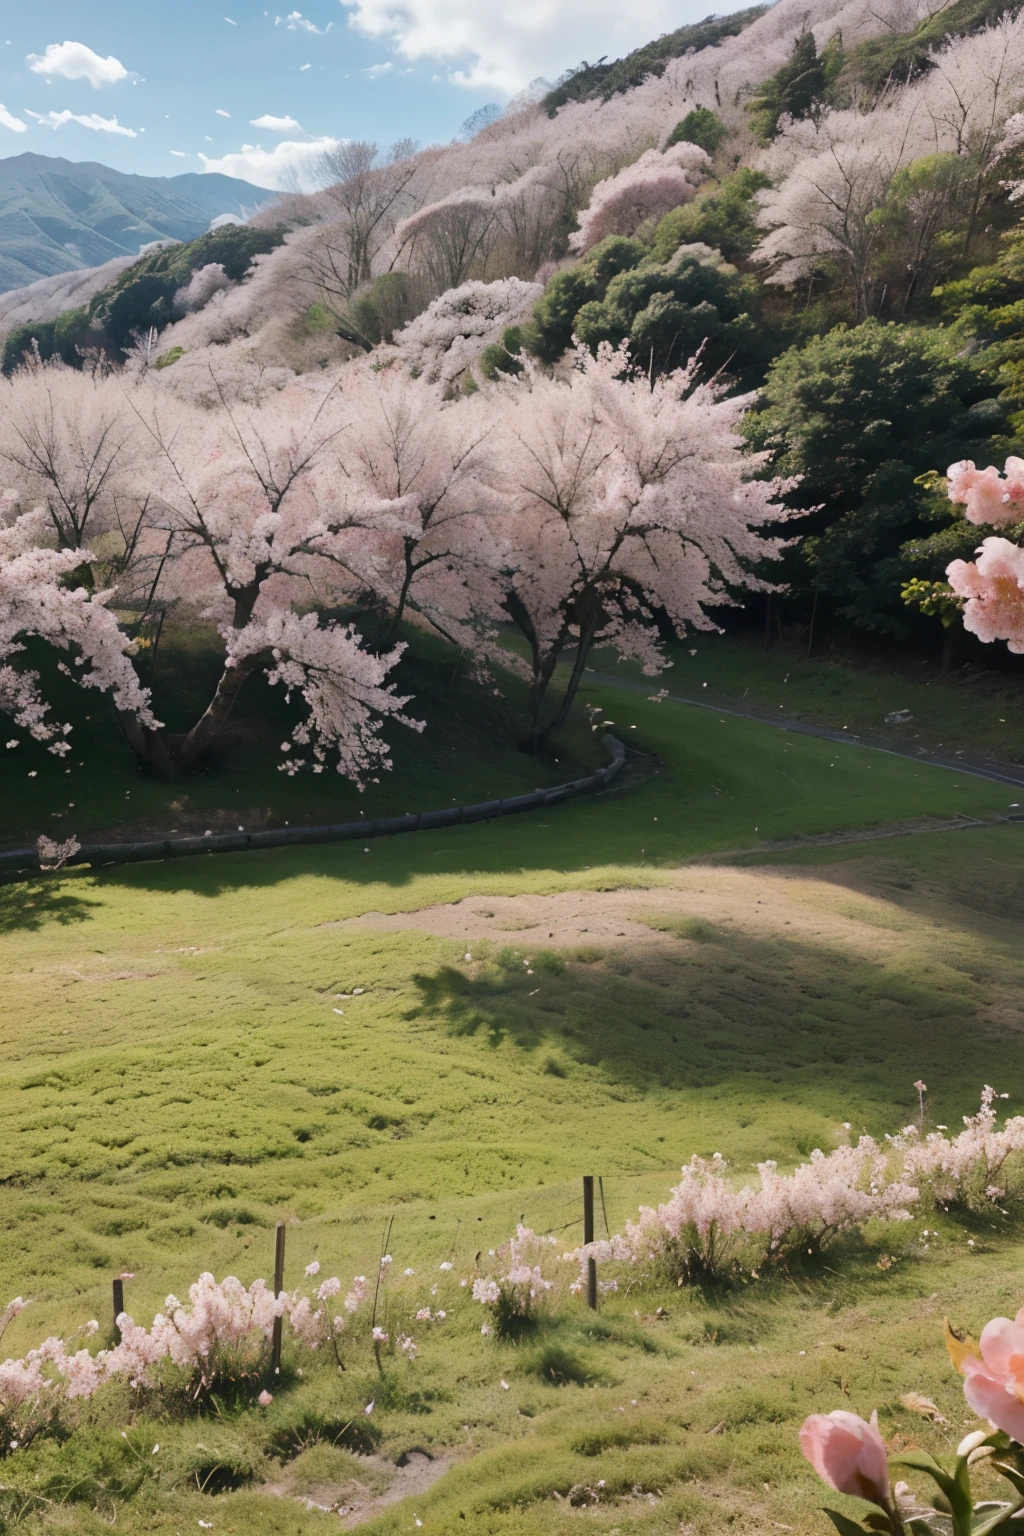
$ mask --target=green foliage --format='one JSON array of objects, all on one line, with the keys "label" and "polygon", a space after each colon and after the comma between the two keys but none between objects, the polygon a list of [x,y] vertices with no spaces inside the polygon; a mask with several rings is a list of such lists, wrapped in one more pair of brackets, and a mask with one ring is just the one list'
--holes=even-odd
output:
[{"label": "green foliage", "polygon": [[1019,224],[1002,237],[995,262],[974,268],[964,277],[934,290],[945,315],[954,322],[959,333],[981,346],[974,359],[981,374],[989,380],[1009,412],[1007,424],[1012,435],[999,443],[1000,451],[1017,452],[1024,437],[1024,229]]},{"label": "green foliage", "polygon": [[883,203],[868,216],[868,222],[879,234],[874,280],[875,290],[885,294],[889,311],[906,314],[915,299],[927,304],[936,281],[962,269],[964,252],[979,216],[979,187],[984,179],[984,170],[972,156],[945,153],[923,156],[897,172],[889,184]]},{"label": "green foliage", "polygon": [[818,55],[813,33],[809,31],[802,34],[795,42],[790,60],[759,86],[746,105],[752,130],[762,143],[767,143],[776,137],[780,118],[786,115],[798,120],[810,116],[823,101],[830,73],[835,71],[838,56],[835,52]]},{"label": "green foliage", "polygon": [[985,385],[948,333],[869,321],[853,329],[842,326],[782,355],[773,363],[757,409],[746,418],[743,430],[753,446],[768,451],[773,472],[801,477],[786,499],[791,507],[811,513],[800,521],[801,543],[789,556],[789,576],[798,590],[829,593],[842,615],[862,627],[900,636],[907,628],[900,591],[905,572],[900,555],[903,545],[927,529],[936,507],[916,478],[931,468],[982,453],[992,426]]},{"label": "green foliage", "polygon": [[2,365],[4,375],[10,375],[35,349],[45,362],[53,356],[54,346],[54,321],[42,321],[22,324],[12,328],[5,338]]},{"label": "green foliage", "polygon": [[[681,365],[706,341],[706,363],[712,370],[728,364],[732,374],[755,381],[761,376],[768,357],[767,345],[753,318],[758,306],[758,286],[710,251],[683,251],[675,260],[656,261],[643,240],[610,235],[574,266],[553,275],[535,308],[532,322],[505,335],[505,346],[488,348],[483,364],[485,374],[515,371],[515,357],[524,348],[548,363],[558,360],[575,335],[594,351],[603,340],[615,346],[626,340],[636,363],[659,372]],[[670,245],[663,220],[657,231],[661,250]],[[672,241],[670,254],[674,256],[679,242]]]},{"label": "green foliage", "polygon": [[302,327],[306,334],[311,336],[325,334],[333,330],[336,324],[336,318],[332,310],[324,302],[316,301],[307,308],[302,317]]},{"label": "green foliage", "polygon": [[600,95],[607,100],[640,84],[648,75],[660,76],[671,59],[683,55],[689,50],[715,46],[726,38],[737,35],[765,12],[766,6],[758,5],[725,17],[710,16],[698,23],[683,26],[649,43],[611,64],[602,59],[593,65],[586,62],[567,72],[543,99],[542,104],[551,117],[566,102],[584,100]]},{"label": "green foliage", "polygon": [[844,56],[838,79],[838,93],[844,99],[859,91],[876,97],[891,84],[900,84],[911,80],[931,67],[930,56],[933,51],[956,37],[968,35],[995,24],[1008,10],[1006,0],[954,0],[953,4],[933,10],[908,33],[892,33],[858,44]]},{"label": "green foliage", "polygon": [[[175,293],[187,284],[193,272],[212,263],[221,264],[230,281],[242,281],[256,255],[267,254],[283,242],[283,230],[228,225],[209,232],[188,243],[175,244],[141,258],[92,299],[86,308],[66,311],[55,320],[18,326],[7,335],[0,368],[9,375],[36,341],[43,360],[58,354],[69,365],[78,366],[81,348],[101,349],[117,360],[131,343],[132,332],[163,328],[173,319],[172,306]],[[158,362],[158,366],[168,366],[183,354],[180,349],[171,349]]]},{"label": "green foliage", "polygon": [[53,334],[54,352],[69,364],[77,361],[78,348],[85,348],[96,343],[91,339],[88,309],[84,307],[62,312],[53,323],[54,327]]},{"label": "green foliage", "polygon": [[521,354],[523,347],[523,328],[519,326],[510,326],[504,331],[502,341],[488,346],[480,356],[480,369],[486,379],[493,380],[500,374],[517,375],[522,372]]},{"label": "green foliage", "polygon": [[915,606],[928,616],[939,618],[945,628],[954,623],[962,605],[947,581],[928,581],[923,578],[914,578],[903,586],[901,593],[904,602],[909,606]]},{"label": "green foliage", "polygon": [[26,355],[37,349],[40,357],[45,361],[57,356],[70,365],[79,363],[79,348],[96,347],[99,339],[90,331],[88,311],[84,308],[62,312],[55,320],[29,322],[13,328],[5,338],[0,369],[7,376],[22,364]]},{"label": "green foliage", "polygon": [[748,257],[762,234],[755,224],[756,193],[769,186],[771,181],[764,173],[747,167],[741,167],[701,190],[693,201],[670,211],[659,222],[654,239],[653,260],[667,262],[680,244],[701,242],[721,252],[728,262]]},{"label": "green foliage", "polygon": [[268,253],[282,243],[285,234],[281,228],[259,229],[241,225],[228,225],[209,232],[188,243],[173,245],[142,258],[91,300],[88,309],[91,333],[116,357],[130,344],[132,331],[164,328],[171,321],[174,295],[198,269],[213,263],[221,264],[230,281],[241,281],[257,255]]},{"label": "green foliage", "polygon": [[394,334],[418,314],[424,305],[420,286],[412,275],[400,271],[381,275],[354,296],[347,305],[338,327],[340,335],[361,345],[376,346],[382,342],[391,343]]},{"label": "green foliage", "polygon": [[185,354],[185,349],[179,345],[175,345],[158,356],[155,361],[155,367],[158,369],[163,369],[174,365]]},{"label": "green foliage", "polygon": [[590,251],[583,261],[552,276],[535,307],[533,320],[522,329],[522,342],[527,350],[545,362],[554,363],[571,343],[577,314],[585,303],[603,298],[612,279],[620,273],[636,266],[648,253],[649,248],[639,239],[620,236],[608,236]]},{"label": "green foliage", "polygon": [[753,318],[758,305],[757,285],[710,252],[684,252],[673,262],[664,266],[647,261],[611,279],[603,299],[588,302],[578,310],[573,327],[581,340],[594,351],[602,340],[617,346],[625,340],[637,365],[658,373],[682,365],[705,342],[704,363],[712,373],[725,366],[737,378],[758,377],[767,361],[763,338]]},{"label": "green foliage", "polygon": [[690,142],[705,150],[708,154],[713,156],[729,130],[719,117],[710,109],[698,107],[689,112],[677,125],[666,142],[665,149],[681,142]]}]

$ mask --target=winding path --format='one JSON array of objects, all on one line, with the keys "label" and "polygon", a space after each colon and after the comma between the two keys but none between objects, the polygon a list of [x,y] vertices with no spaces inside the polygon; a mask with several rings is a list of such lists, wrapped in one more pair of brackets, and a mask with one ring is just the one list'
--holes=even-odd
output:
[{"label": "winding path", "polygon": [[[754,721],[783,731],[865,748],[925,763],[948,770],[1024,789],[1024,766],[962,757],[952,757],[917,747],[899,744],[889,739],[791,719],[782,720],[753,708],[744,708],[734,702],[728,705],[671,693],[666,694],[667,701]],[[588,680],[605,685],[648,696],[651,685],[587,669]]]}]

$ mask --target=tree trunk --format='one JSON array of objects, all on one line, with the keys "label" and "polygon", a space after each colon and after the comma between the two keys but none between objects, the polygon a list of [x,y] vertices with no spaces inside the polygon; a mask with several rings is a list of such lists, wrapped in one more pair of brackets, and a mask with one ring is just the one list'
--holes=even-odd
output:
[{"label": "tree trunk", "polygon": [[119,710],[118,717],[124,737],[140,763],[151,770],[159,778],[173,780],[179,776],[179,765],[177,757],[161,730],[154,730],[141,724],[135,716]]},{"label": "tree trunk", "polygon": [[187,771],[202,757],[226,723],[244,683],[260,664],[259,656],[247,656],[234,666],[225,666],[220,678],[213,698],[202,716],[189,732],[177,755],[180,767]]},{"label": "tree trunk", "polygon": [[808,633],[807,655],[807,659],[811,658],[813,648],[814,632],[817,611],[819,592],[815,589]]},{"label": "tree trunk", "polygon": [[593,643],[597,626],[590,626],[581,634],[570,679],[561,703],[555,714],[546,727],[539,731],[535,721],[534,736],[534,751],[535,755],[545,747],[553,734],[564,722],[574,702]]}]

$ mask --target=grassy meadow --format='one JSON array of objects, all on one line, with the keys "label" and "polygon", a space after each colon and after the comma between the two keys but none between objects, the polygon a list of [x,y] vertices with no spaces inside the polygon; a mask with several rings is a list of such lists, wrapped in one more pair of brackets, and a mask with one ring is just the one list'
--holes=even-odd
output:
[{"label": "grassy meadow", "polygon": [[[228,1404],[198,1420],[99,1397],[52,1437],[0,1462],[0,1521],[16,1531],[337,1531],[335,1505],[359,1484],[366,1532],[485,1536],[822,1531],[819,1487],[797,1453],[796,1431],[808,1410],[877,1408],[890,1441],[948,1451],[968,1416],[940,1340],[944,1312],[971,1329],[1024,1303],[1020,1234],[1009,1219],[932,1217],[869,1231],[810,1268],[717,1294],[643,1288],[603,1297],[598,1317],[565,1295],[533,1335],[514,1346],[480,1336],[484,1314],[458,1282],[522,1220],[572,1246],[581,1239],[580,1174],[601,1174],[611,1230],[664,1194],[689,1155],[722,1151],[741,1173],[766,1156],[788,1164],[837,1142],[843,1122],[880,1136],[911,1118],[915,1077],[928,1081],[932,1120],[955,1125],[990,1081],[1019,1109],[1024,1091],[1020,1013],[1024,827],[994,821],[1013,798],[1006,786],[588,683],[584,696],[641,755],[636,778],[622,794],[493,823],[358,844],[185,860],[0,887],[3,987],[0,1293],[34,1298],[3,1339],[10,1355],[95,1317],[109,1327],[111,1277],[127,1270],[126,1307],[142,1322],[204,1269],[249,1280],[272,1270],[274,1220],[289,1221],[287,1284],[314,1258],[343,1279],[375,1272],[386,1222],[395,1266],[388,1322],[416,1334],[416,1363],[387,1358],[383,1379],[365,1342],[351,1345],[346,1368],[290,1353],[268,1410]],[[462,753],[457,775],[505,793],[520,772],[506,733],[489,764]],[[390,1505],[398,1460],[446,1471]],[[928,1424],[899,1405],[909,1388],[932,1396],[949,1423]],[[913,836],[795,846],[799,839],[914,826]],[[273,773],[266,758],[268,796],[341,793]],[[570,744],[576,762],[601,753],[583,718]],[[228,767],[187,790],[224,804]],[[448,741],[415,805],[439,800]],[[161,818],[174,787],[142,785]],[[958,816],[992,823],[960,831],[926,830]],[[411,1322],[425,1302],[448,1313],[442,1323]],[[396,764],[399,801],[416,764]]]}]

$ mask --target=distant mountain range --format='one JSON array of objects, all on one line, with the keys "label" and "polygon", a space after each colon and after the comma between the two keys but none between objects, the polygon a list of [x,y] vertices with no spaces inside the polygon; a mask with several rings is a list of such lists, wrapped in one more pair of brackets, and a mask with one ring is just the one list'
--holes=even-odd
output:
[{"label": "distant mountain range", "polygon": [[245,181],[218,174],[189,173],[171,177],[150,177],[123,173],[94,162],[72,162],[62,158],[26,153],[0,160],[0,293],[64,272],[98,266],[119,257],[136,255],[144,244],[162,239],[190,240],[205,232],[213,218],[226,214],[245,215],[274,195]]}]

